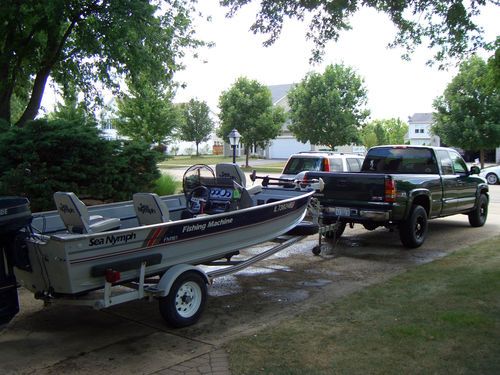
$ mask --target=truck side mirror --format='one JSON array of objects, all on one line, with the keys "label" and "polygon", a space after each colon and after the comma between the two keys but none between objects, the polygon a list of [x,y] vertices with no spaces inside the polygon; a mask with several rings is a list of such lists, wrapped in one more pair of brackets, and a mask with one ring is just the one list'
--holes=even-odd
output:
[{"label": "truck side mirror", "polygon": [[479,174],[480,172],[480,168],[478,166],[473,165],[472,167],[471,165],[470,171],[471,176],[473,174]]}]

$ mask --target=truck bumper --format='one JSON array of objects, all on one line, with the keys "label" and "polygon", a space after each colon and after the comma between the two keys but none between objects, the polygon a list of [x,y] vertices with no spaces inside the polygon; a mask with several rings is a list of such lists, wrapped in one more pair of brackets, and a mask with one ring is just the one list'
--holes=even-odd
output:
[{"label": "truck bumper", "polygon": [[368,221],[373,222],[387,222],[391,220],[391,215],[389,211],[377,210],[372,210],[360,209],[344,207],[327,207],[322,211],[326,217],[334,217],[339,218],[344,221],[360,222],[364,222]]}]

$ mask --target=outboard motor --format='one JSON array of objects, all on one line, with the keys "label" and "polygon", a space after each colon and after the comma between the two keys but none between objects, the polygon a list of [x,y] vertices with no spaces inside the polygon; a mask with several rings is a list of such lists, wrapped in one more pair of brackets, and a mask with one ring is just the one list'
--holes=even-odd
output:
[{"label": "outboard motor", "polygon": [[0,197],[0,327],[8,322],[19,312],[19,306],[17,290],[17,284],[13,269],[16,249],[16,239],[20,230],[31,223],[32,217],[28,199],[21,197]]}]

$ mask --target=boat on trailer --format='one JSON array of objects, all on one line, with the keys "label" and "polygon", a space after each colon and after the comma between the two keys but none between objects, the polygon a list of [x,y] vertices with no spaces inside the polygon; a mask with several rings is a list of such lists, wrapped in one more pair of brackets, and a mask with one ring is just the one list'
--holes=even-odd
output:
[{"label": "boat on trailer", "polygon": [[[301,238],[296,236],[232,268],[208,274],[198,266],[224,259],[230,264],[231,257],[244,248],[275,239],[292,230],[303,220],[314,190],[297,185],[293,188],[258,185],[247,189],[243,172],[235,164],[219,164],[214,171],[206,165],[196,165],[187,170],[183,179],[183,194],[160,197],[151,193],[136,193],[131,201],[87,207],[73,192],[55,192],[54,199],[57,210],[31,214],[28,199],[17,197],[0,197],[0,248],[1,252],[0,295],[0,324],[8,322],[19,310],[16,288],[18,284],[33,292],[36,298],[55,303],[61,302],[91,306],[99,309],[136,299],[159,297],[161,315],[170,326],[179,327],[194,324],[201,317],[207,294],[207,286],[212,278],[236,271],[278,251]],[[100,297],[93,297],[95,290]]]}]

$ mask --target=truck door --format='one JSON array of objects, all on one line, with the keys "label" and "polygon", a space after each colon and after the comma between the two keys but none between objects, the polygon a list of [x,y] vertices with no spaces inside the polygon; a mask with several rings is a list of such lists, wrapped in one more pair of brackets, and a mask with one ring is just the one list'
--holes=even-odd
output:
[{"label": "truck door", "polygon": [[443,193],[442,196],[442,204],[441,215],[447,215],[455,213],[456,211],[458,188],[458,183],[454,172],[451,158],[447,150],[437,150],[436,154],[437,154],[438,161],[441,172]]},{"label": "truck door", "polygon": [[451,150],[449,151],[451,159],[455,177],[457,184],[456,211],[462,211],[473,208],[475,203],[476,195],[476,184],[474,179],[469,176],[468,170],[466,164],[458,152]]}]

